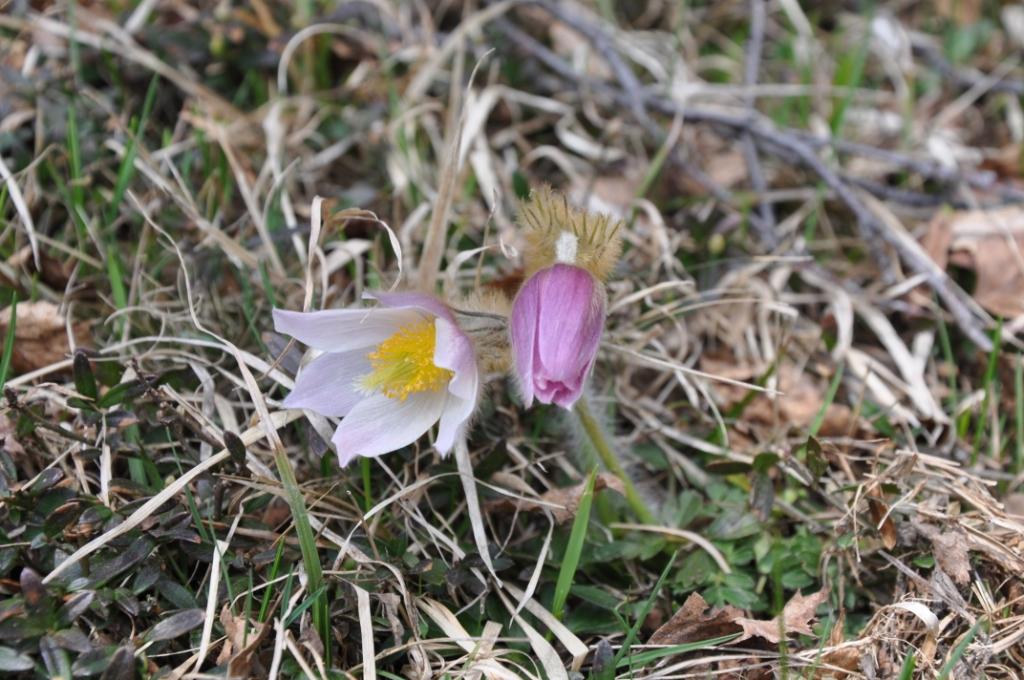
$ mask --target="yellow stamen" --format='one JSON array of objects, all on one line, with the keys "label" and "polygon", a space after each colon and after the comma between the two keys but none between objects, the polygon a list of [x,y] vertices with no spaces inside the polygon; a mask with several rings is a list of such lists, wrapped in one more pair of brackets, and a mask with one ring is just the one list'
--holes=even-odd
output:
[{"label": "yellow stamen", "polygon": [[434,362],[436,339],[435,321],[433,319],[403,327],[396,333],[380,344],[367,357],[374,370],[362,379],[362,386],[368,391],[379,391],[389,397],[404,401],[410,394],[428,391],[442,391],[454,375],[452,371],[437,366]]}]

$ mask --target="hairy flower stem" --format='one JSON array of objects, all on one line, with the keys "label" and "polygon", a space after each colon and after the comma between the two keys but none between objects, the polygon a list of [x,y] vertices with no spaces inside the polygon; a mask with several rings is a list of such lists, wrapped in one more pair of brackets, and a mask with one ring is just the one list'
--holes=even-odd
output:
[{"label": "hairy flower stem", "polygon": [[581,396],[575,404],[574,411],[595,450],[607,469],[622,482],[626,499],[634,513],[643,523],[651,525],[658,525],[658,520],[642,500],[632,481],[621,464],[606,436],[593,414],[585,396]]}]

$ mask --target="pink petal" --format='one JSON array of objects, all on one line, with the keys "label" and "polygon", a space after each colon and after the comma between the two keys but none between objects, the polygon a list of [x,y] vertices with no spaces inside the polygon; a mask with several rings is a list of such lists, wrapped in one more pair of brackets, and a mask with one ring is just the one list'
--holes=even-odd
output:
[{"label": "pink petal", "polygon": [[433,316],[442,318],[450,322],[455,323],[454,317],[449,307],[435,296],[429,294],[407,291],[391,293],[387,292],[374,291],[364,293],[364,298],[375,299],[385,307],[398,309],[405,308],[413,308],[428,312]]},{"label": "pink petal", "polygon": [[357,387],[357,381],[371,371],[366,348],[342,353],[327,353],[316,358],[302,369],[297,378],[295,387],[283,402],[284,407],[308,409],[324,416],[338,417],[346,415],[365,396]]},{"label": "pink petal", "polygon": [[445,402],[444,394],[424,392],[411,395],[404,401],[377,394],[366,397],[357,404],[342,421],[332,439],[338,453],[340,465],[344,466],[357,457],[375,457],[401,448],[414,442],[428,430],[439,418]]},{"label": "pink petal", "polygon": [[605,315],[603,290],[591,274],[585,270],[571,265],[557,264],[533,275],[523,286],[513,305],[511,324],[513,348],[517,372],[528,406],[534,396],[543,403],[552,403],[569,409],[581,395],[586,378],[595,360],[604,324]]},{"label": "pink petal", "polygon": [[421,320],[421,316],[409,309],[346,309],[303,312],[273,309],[275,331],[289,335],[313,348],[330,352],[341,352],[371,346],[382,342],[403,326]]},{"label": "pink petal", "polygon": [[533,379],[535,344],[540,302],[539,297],[539,286],[533,283],[536,277],[532,277],[522,287],[514,302],[510,320],[511,341],[517,379],[525,407],[531,407],[534,398]]}]

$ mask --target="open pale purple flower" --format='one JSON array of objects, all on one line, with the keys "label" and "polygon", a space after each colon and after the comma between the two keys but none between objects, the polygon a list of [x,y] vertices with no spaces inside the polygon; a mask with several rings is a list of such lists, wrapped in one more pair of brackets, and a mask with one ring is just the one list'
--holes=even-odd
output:
[{"label": "open pale purple flower", "polygon": [[449,308],[435,297],[421,293],[372,293],[381,308],[328,310],[307,313],[274,309],[275,328],[324,353],[299,372],[295,387],[283,402],[286,407],[308,409],[325,416],[344,417],[332,439],[343,467],[356,457],[373,457],[410,445],[439,421],[439,428],[435,446],[443,454],[447,454],[476,407],[478,372],[473,345],[457,324]]},{"label": "open pale purple flower", "polygon": [[524,283],[513,304],[510,326],[512,348],[522,395],[526,406],[530,406],[534,398],[543,403],[553,403],[569,409],[582,394],[584,382],[595,360],[605,318],[605,303],[603,287],[587,270],[570,264],[558,263],[537,272]]}]

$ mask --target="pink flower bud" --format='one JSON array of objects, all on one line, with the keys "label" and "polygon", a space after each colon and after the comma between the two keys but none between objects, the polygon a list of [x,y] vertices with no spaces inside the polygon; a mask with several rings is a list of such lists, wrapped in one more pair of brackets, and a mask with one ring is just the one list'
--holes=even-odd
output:
[{"label": "pink flower bud", "polygon": [[535,396],[542,403],[553,403],[569,409],[581,395],[584,382],[594,362],[605,320],[605,297],[602,285],[587,270],[568,264],[559,263],[537,272],[524,283],[514,302],[511,317],[511,342],[523,399],[527,406],[531,405]]}]

